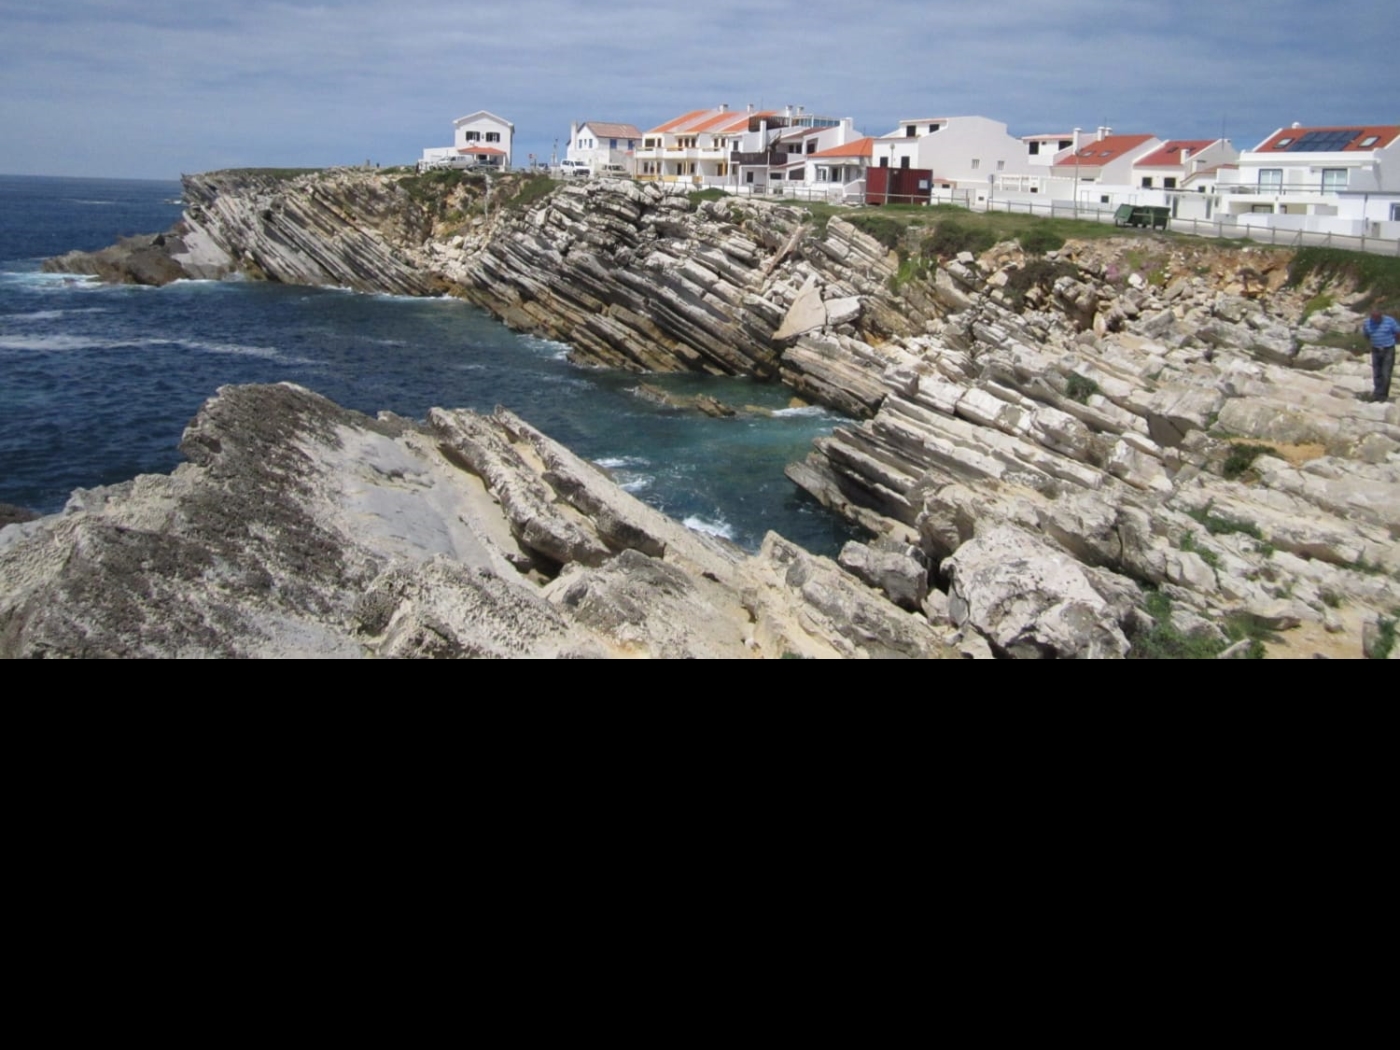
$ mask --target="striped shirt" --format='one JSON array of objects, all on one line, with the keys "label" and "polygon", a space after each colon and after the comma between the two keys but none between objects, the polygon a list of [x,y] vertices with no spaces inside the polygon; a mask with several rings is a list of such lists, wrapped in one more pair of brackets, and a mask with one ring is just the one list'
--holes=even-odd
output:
[{"label": "striped shirt", "polygon": [[1374,349],[1385,349],[1394,347],[1400,334],[1400,326],[1393,317],[1384,316],[1378,323],[1369,318],[1363,323],[1363,331],[1370,341]]}]

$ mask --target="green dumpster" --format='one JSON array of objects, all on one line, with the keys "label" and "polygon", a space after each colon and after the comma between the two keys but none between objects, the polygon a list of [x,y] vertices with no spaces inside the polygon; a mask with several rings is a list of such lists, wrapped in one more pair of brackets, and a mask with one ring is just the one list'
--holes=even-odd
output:
[{"label": "green dumpster", "polygon": [[1165,207],[1122,205],[1115,210],[1115,225],[1121,227],[1126,226],[1167,230],[1171,219],[1170,209]]}]

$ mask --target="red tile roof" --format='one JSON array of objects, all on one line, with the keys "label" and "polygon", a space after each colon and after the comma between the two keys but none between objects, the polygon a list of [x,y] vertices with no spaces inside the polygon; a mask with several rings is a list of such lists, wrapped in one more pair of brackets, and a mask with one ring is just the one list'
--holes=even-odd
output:
[{"label": "red tile roof", "polygon": [[876,139],[867,137],[852,142],[842,146],[832,148],[810,155],[810,159],[861,158],[873,158]]},{"label": "red tile roof", "polygon": [[466,147],[456,150],[460,154],[478,156],[506,156],[505,151],[496,148],[488,147]]},{"label": "red tile roof", "polygon": [[1135,167],[1182,167],[1181,150],[1189,150],[1189,156],[1194,156],[1220,140],[1170,140],[1156,151],[1135,163]]},{"label": "red tile roof", "polygon": [[713,110],[698,110],[686,114],[651,130],[648,134],[663,134],[677,130],[692,122],[711,114]]},{"label": "red tile roof", "polygon": [[615,139],[639,139],[643,136],[639,129],[632,125],[628,124],[593,122],[589,121],[581,125],[589,128],[600,138]]},{"label": "red tile roof", "polygon": [[[1306,127],[1281,129],[1256,148],[1255,152],[1264,152],[1275,151],[1278,143],[1283,140],[1295,141],[1305,135],[1314,132],[1334,132],[1354,130],[1358,133],[1351,143],[1338,152],[1366,152],[1386,148],[1400,136],[1400,126],[1381,126],[1340,125],[1325,127]],[[1373,135],[1379,141],[1365,147],[1359,145]],[[1286,153],[1286,148],[1278,151]]]},{"label": "red tile roof", "polygon": [[750,113],[746,111],[720,111],[712,109],[691,112],[649,131],[647,135],[706,133],[723,134],[746,132],[751,119],[775,116],[773,111]]},{"label": "red tile roof", "polygon": [[1066,169],[1101,167],[1121,158],[1139,148],[1144,144],[1152,140],[1152,135],[1117,135],[1107,137],[1101,140],[1082,143],[1078,152],[1069,154],[1065,159],[1057,163],[1054,167]]}]

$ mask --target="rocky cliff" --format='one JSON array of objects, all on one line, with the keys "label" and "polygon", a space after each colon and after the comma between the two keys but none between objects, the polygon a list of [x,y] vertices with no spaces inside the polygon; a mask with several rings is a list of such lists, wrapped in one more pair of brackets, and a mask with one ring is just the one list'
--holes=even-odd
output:
[{"label": "rocky cliff", "polygon": [[427,177],[339,173],[294,181],[208,175],[187,181],[191,207],[167,254],[186,273],[205,276],[237,270],[268,279],[415,293],[447,291],[477,303],[509,324],[568,342],[577,360],[639,370],[686,369],[776,379],[859,420],[821,441],[791,479],[876,537],[843,553],[845,567],[948,635],[959,628],[999,656],[1109,656],[1183,648],[1208,653],[1260,634],[1307,639],[1302,650],[1360,652],[1362,628],[1400,606],[1400,412],[1358,400],[1370,386],[1367,362],[1348,347],[1361,288],[1289,286],[1289,254],[1151,238],[1075,242],[1035,255],[1009,243],[979,254],[941,252],[926,234],[942,217],[904,230],[747,199],[703,200],[619,181],[563,186],[535,200],[530,183],[434,183]]}]

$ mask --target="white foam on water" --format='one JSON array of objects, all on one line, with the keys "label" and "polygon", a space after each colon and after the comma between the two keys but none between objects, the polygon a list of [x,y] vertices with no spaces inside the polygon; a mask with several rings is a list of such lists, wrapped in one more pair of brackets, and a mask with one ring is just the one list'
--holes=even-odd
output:
[{"label": "white foam on water", "polygon": [[649,476],[640,475],[628,480],[620,480],[619,487],[627,493],[635,495],[648,490],[653,486],[655,479]]},{"label": "white foam on water", "polygon": [[649,460],[639,457],[617,457],[595,460],[595,465],[608,470],[617,470],[629,468],[644,467],[651,465]]},{"label": "white foam on water", "polygon": [[109,345],[91,338],[69,335],[21,335],[9,336],[0,336],[0,350],[31,352],[67,352],[81,350],[104,348]]},{"label": "white foam on water", "polygon": [[12,324],[16,322],[38,322],[58,320],[68,315],[71,311],[57,310],[48,310],[29,313],[6,315],[0,315],[0,324]]},{"label": "white foam on water", "polygon": [[686,528],[698,533],[732,541],[736,537],[732,526],[723,521],[715,522],[708,521],[697,516],[691,516],[684,519],[683,524]]},{"label": "white foam on water", "polygon": [[775,410],[772,414],[774,418],[820,418],[829,414],[829,410],[819,406],[810,406],[806,407]]},{"label": "white foam on water", "polygon": [[116,204],[116,201],[104,200],[72,199],[65,199],[64,203],[88,206],[112,206]]}]

